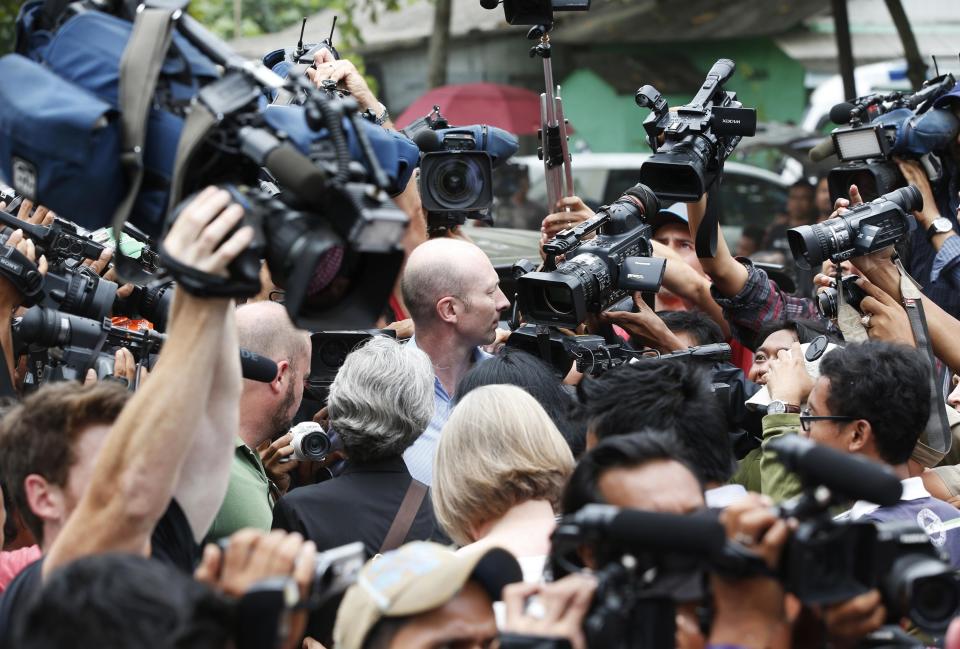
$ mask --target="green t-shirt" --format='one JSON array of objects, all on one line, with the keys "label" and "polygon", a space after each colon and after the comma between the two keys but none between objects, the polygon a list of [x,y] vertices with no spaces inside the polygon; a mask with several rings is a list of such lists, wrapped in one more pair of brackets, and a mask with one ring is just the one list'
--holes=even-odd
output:
[{"label": "green t-shirt", "polygon": [[235,455],[231,467],[229,483],[225,498],[209,532],[206,541],[214,541],[226,537],[243,528],[254,528],[266,531],[271,529],[273,516],[272,509],[274,504],[267,475],[258,453],[247,446],[239,437],[236,442]]}]

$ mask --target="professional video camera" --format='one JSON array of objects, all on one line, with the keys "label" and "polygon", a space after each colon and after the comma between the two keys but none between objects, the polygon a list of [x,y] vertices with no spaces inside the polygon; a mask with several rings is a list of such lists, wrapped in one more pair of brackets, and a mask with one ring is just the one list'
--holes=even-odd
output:
[{"label": "professional video camera", "polygon": [[484,220],[492,224],[491,209],[493,202],[493,168],[517,152],[518,138],[504,130],[485,125],[437,129],[419,128],[413,138],[422,152],[419,179],[419,186],[422,205],[427,214],[427,225],[430,230],[446,229],[464,224],[467,218]]},{"label": "professional video camera", "polygon": [[150,369],[165,338],[163,334],[147,329],[137,331],[111,325],[109,319],[96,320],[34,305],[24,315],[14,320],[13,331],[15,354],[25,353],[29,354],[28,373],[23,385],[27,390],[34,389],[42,383],[69,380],[83,381],[88,369],[94,369],[99,380],[111,376],[114,369],[114,354],[118,348],[125,347],[131,351],[137,363],[137,378],[140,366]]},{"label": "professional video camera", "polygon": [[[651,239],[653,230],[644,222],[645,216],[658,212],[659,204],[651,189],[639,183],[610,205],[601,207],[595,216],[572,228],[564,229],[542,247],[546,254],[545,271],[527,273],[517,280],[519,308],[528,322],[549,326],[575,327],[584,321],[589,313],[598,313],[620,302],[632,292],[654,293],[659,290],[665,268],[664,260],[652,257]],[[598,236],[588,241],[583,239],[596,231]],[[556,258],[562,254],[564,261],[557,265]]]},{"label": "professional video camera", "polygon": [[875,588],[879,589],[888,612],[888,622],[895,625],[906,616],[921,630],[941,635],[960,609],[960,579],[927,534],[942,535],[946,533],[934,520],[926,531],[913,523],[888,522],[884,523],[837,521],[830,511],[831,506],[859,498],[885,507],[894,505],[900,500],[902,487],[895,475],[884,467],[860,457],[842,453],[795,435],[788,435],[770,443],[769,447],[789,469],[799,476],[804,486],[804,494],[782,506],[780,512],[783,517],[797,519],[800,523],[785,547],[779,573],[786,589],[808,605],[841,602]]},{"label": "professional video camera", "polygon": [[655,154],[641,165],[640,182],[651,188],[661,200],[696,202],[721,174],[723,165],[743,136],[754,136],[756,129],[756,110],[742,107],[735,93],[723,90],[723,85],[735,72],[735,63],[728,59],[720,59],[713,65],[700,89],[690,102],[675,111],[670,110],[665,98],[652,86],[644,85],[637,92],[635,98],[637,105],[653,112],[643,121],[649,145]]},{"label": "professional video camera", "polygon": [[[508,24],[522,26],[532,26],[551,25],[554,21],[553,13],[557,11],[565,12],[572,11],[588,11],[592,0],[502,0],[505,18]],[[481,0],[481,6],[487,9],[494,9],[500,4],[500,0]]]},{"label": "professional video camera", "polygon": [[[118,232],[130,216],[153,236],[164,228],[168,209],[210,184],[235,187],[247,200],[247,221],[258,232],[247,259],[232,265],[229,279],[217,278],[168,262],[168,272],[193,293],[237,297],[252,295],[259,289],[259,258],[267,258],[273,280],[287,293],[286,305],[294,321],[307,328],[334,328],[376,320],[392,287],[403,256],[399,244],[407,220],[386,195],[403,190],[415,164],[415,147],[409,140],[360,119],[352,97],[331,97],[297,74],[284,78],[241,57],[186,14],[158,0],[138,11],[133,1],[91,2],[56,10],[54,3],[33,3],[20,15],[18,53],[0,58],[0,110],[19,117],[0,121],[0,173],[25,195],[92,229],[111,221]],[[281,88],[303,98],[303,105],[265,106],[265,95]],[[126,281],[143,282],[143,273],[118,250],[116,266]],[[263,177],[283,189],[268,201],[254,191]],[[64,106],[64,111],[24,111],[25,105]],[[30,92],[4,92],[19,83]],[[54,133],[61,141],[48,143]],[[162,37],[170,32],[169,47]]]},{"label": "professional video camera", "polygon": [[[148,328],[136,330],[112,325],[109,319],[96,320],[34,305],[13,322],[14,355],[27,354],[29,358],[27,376],[24,383],[27,389],[34,389],[42,383],[65,380],[83,380],[88,369],[94,369],[99,379],[112,376],[114,368],[114,354],[121,347],[128,348],[137,363],[136,380],[139,381],[139,368],[150,369],[166,338],[164,334]],[[274,361],[244,349],[240,349],[240,361],[242,377],[256,381],[271,382],[277,374],[277,367]]]},{"label": "professional video camera", "polygon": [[591,335],[567,336],[563,342],[568,355],[575,363],[578,372],[592,376],[598,376],[608,370],[626,363],[632,363],[641,358],[662,359],[687,359],[700,360],[711,363],[719,363],[728,362],[731,358],[731,346],[725,343],[708,344],[662,354],[654,350],[634,350],[621,343],[610,343],[601,336]]},{"label": "professional video camera", "polygon": [[[91,234],[76,224],[58,217],[48,226],[27,223],[6,212],[0,211],[0,224],[23,231],[24,235],[33,241],[37,249],[37,255],[44,255],[48,262],[48,270],[42,281],[42,288],[35,294],[26,296],[27,305],[38,304],[42,306],[99,321],[111,315],[143,318],[151,322],[157,331],[164,331],[172,300],[172,280],[152,279],[142,285],[134,285],[131,294],[125,298],[117,297],[118,285],[97,275],[90,267],[82,265],[83,260],[97,260],[108,244],[115,247],[116,243],[108,227]],[[137,250],[127,256],[152,278],[162,275],[159,255],[153,250],[149,238],[128,222],[120,244]],[[0,245],[4,245],[11,231],[0,232]]]},{"label": "professional video camera", "polygon": [[917,158],[922,164],[929,179],[934,183],[943,176],[943,165],[937,154],[953,142],[960,127],[960,123],[952,112],[933,107],[936,100],[955,86],[953,75],[945,74],[925,82],[920,90],[914,93],[895,92],[870,94],[835,106],[830,111],[831,122],[844,125],[833,130],[829,140],[814,148],[809,155],[816,161],[835,153],[844,164],[829,171],[828,182],[831,198],[845,197],[852,183],[857,185],[862,197],[868,201],[905,186],[906,182],[892,158],[896,155]]},{"label": "professional video camera", "polygon": [[591,504],[560,520],[554,532],[548,566],[553,580],[582,568],[577,551],[584,547],[590,548],[598,584],[591,608],[584,620],[583,629],[589,648],[633,649],[642,647],[657,649],[673,647],[675,640],[675,605],[679,602],[700,602],[705,595],[703,573],[723,550],[726,541],[724,529],[715,516],[707,512],[690,515],[681,515],[622,509],[607,505]]},{"label": "professional video camera", "polygon": [[854,206],[841,215],[817,224],[792,228],[787,231],[788,242],[797,265],[804,269],[818,266],[828,259],[838,263],[856,256],[866,255],[893,245],[900,241],[911,229],[912,224],[910,214],[923,208],[923,199],[919,190],[911,185],[890,192],[870,202]]}]

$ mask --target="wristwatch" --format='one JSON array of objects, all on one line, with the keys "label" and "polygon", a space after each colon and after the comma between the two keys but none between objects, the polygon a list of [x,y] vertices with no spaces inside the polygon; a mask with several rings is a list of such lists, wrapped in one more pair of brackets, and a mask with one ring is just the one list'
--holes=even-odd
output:
[{"label": "wristwatch", "polygon": [[381,104],[383,107],[383,112],[378,116],[371,107],[361,113],[361,117],[362,117],[375,124],[381,127],[387,120],[391,119],[387,108]]},{"label": "wristwatch", "polygon": [[926,233],[928,240],[933,238],[936,234],[944,234],[953,231],[953,226],[950,220],[944,217],[939,217],[933,221],[927,230]]},{"label": "wristwatch", "polygon": [[767,407],[767,414],[786,414],[784,413],[796,414],[800,414],[800,406],[787,403],[781,400],[772,400]]}]

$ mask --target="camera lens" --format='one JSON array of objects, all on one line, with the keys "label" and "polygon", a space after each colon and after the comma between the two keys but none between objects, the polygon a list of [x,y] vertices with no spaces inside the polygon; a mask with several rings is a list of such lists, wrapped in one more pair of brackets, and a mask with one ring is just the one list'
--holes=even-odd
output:
[{"label": "camera lens", "polygon": [[482,184],[483,174],[475,160],[459,158],[453,158],[441,162],[435,170],[432,182],[428,182],[428,186],[435,200],[447,209],[467,209],[477,202],[482,193]]},{"label": "camera lens", "polygon": [[820,316],[825,319],[831,319],[836,317],[838,309],[837,300],[837,292],[835,288],[827,288],[817,295],[817,309]]},{"label": "camera lens", "polygon": [[564,286],[551,285],[543,289],[543,296],[544,302],[549,309],[558,314],[563,315],[568,315],[572,313],[574,307],[569,289]]},{"label": "camera lens", "polygon": [[319,351],[319,356],[322,363],[325,367],[332,368],[338,368],[342,366],[350,350],[344,341],[333,340],[322,345]]},{"label": "camera lens", "polygon": [[901,557],[894,562],[885,581],[884,598],[889,608],[894,608],[893,613],[899,616],[907,616],[921,629],[930,632],[943,632],[960,608],[960,584],[948,565],[927,555],[911,553]]}]

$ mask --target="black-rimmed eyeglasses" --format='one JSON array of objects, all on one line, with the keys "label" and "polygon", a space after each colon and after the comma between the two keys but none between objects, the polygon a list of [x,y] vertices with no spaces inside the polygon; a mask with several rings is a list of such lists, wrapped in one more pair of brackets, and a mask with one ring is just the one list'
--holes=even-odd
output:
[{"label": "black-rimmed eyeglasses", "polygon": [[814,416],[810,414],[809,408],[802,409],[799,417],[801,429],[805,432],[810,432],[811,423],[815,421],[827,421],[846,422],[855,421],[855,418],[847,416]]}]

